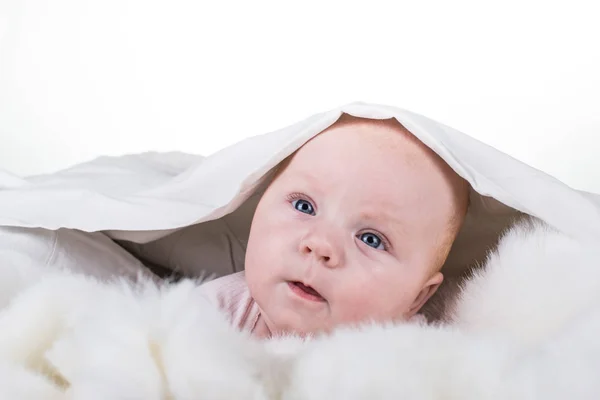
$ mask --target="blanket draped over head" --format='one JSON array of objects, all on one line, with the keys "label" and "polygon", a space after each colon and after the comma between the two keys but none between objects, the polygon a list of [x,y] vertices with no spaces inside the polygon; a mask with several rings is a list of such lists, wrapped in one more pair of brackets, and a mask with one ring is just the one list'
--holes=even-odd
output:
[{"label": "blanket draped over head", "polygon": [[[247,139],[207,157],[178,153],[150,153],[119,157],[104,157],[49,175],[20,178],[0,170],[0,399],[433,399],[600,399],[600,266],[600,199],[595,195],[574,190],[555,179],[453,129],[419,115],[389,106],[355,103],[313,116],[281,130]],[[245,248],[254,209],[277,164],[345,114],[372,119],[395,118],[469,182],[471,203],[467,218],[444,267],[445,283],[422,311],[430,322],[343,328],[326,337],[255,340],[229,326],[219,312],[197,297],[198,280],[160,280],[175,273],[180,277],[219,276],[243,270]]]}]

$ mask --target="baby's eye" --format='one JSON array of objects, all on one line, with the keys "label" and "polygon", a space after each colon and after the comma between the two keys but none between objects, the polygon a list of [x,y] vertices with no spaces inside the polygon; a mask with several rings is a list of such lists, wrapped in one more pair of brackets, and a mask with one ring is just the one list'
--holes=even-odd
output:
[{"label": "baby's eye", "polygon": [[314,214],[314,209],[311,203],[305,200],[301,199],[297,199],[292,202],[292,204],[296,210],[297,210],[304,213],[312,215]]},{"label": "baby's eye", "polygon": [[366,244],[374,248],[381,250],[385,250],[385,247],[381,238],[378,236],[372,233],[364,233],[360,235],[360,240],[364,242]]}]

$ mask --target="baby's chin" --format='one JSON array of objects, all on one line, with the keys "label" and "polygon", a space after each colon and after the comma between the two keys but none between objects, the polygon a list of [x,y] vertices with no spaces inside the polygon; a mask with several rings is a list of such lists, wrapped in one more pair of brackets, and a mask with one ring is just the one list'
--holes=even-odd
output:
[{"label": "baby's chin", "polygon": [[288,323],[279,325],[281,327],[275,327],[270,331],[277,336],[295,336],[303,338],[326,336],[331,334],[339,330],[362,330],[371,328],[374,326],[383,326],[410,323],[416,323],[421,324],[426,320],[422,315],[418,314],[411,318],[406,316],[400,317],[380,318],[376,319],[370,318],[357,318],[342,322],[338,321],[316,322],[311,323],[308,321],[300,321],[294,324]]},{"label": "baby's chin", "polygon": [[321,326],[312,326],[305,323],[301,324],[291,324],[282,324],[278,326],[273,326],[271,329],[270,327],[272,336],[295,336],[299,337],[304,338],[323,335],[328,333],[331,329],[324,328]]},{"label": "baby's chin", "polygon": [[303,338],[324,335],[332,331],[332,324],[324,321],[311,321],[296,315],[297,316],[292,317],[293,312],[289,312],[281,318],[274,318],[271,320],[267,319],[266,323],[271,333],[271,336],[295,336]]}]

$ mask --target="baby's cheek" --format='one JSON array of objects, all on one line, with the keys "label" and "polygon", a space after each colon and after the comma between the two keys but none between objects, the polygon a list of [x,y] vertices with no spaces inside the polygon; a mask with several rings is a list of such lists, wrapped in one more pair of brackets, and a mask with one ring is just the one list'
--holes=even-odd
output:
[{"label": "baby's cheek", "polygon": [[379,300],[369,291],[359,290],[353,288],[344,287],[338,294],[335,305],[335,313],[340,323],[360,322],[364,320],[373,318],[378,311]]},{"label": "baby's cheek", "polygon": [[402,317],[409,310],[412,303],[410,291],[403,287],[401,283],[393,284],[387,284],[373,285],[372,287],[352,288],[347,287],[339,292],[335,309],[335,313],[339,319],[339,323],[346,323],[370,321],[384,321],[395,320]]}]

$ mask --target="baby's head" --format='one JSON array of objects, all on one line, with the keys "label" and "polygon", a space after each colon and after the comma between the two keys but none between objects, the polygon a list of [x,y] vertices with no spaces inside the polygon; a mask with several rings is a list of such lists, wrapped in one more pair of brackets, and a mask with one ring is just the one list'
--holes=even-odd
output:
[{"label": "baby's head", "polygon": [[249,288],[271,332],[304,334],[328,331],[337,326],[372,321],[377,322],[405,320],[416,314],[443,281],[440,271],[465,216],[468,202],[468,185],[436,154],[411,134],[395,120],[367,120],[344,115],[338,122],[311,140],[285,161],[258,204],[253,220],[247,249],[245,267]]}]

